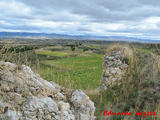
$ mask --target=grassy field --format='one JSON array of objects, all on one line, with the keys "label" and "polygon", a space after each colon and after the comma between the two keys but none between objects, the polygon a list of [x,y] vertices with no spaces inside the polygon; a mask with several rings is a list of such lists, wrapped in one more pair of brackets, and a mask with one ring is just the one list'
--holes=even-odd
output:
[{"label": "grassy field", "polygon": [[[51,47],[45,46],[42,50],[41,48],[37,50],[22,52],[21,54],[12,52],[1,55],[1,59],[4,61],[9,61],[18,64],[24,64],[29,65],[34,68],[35,65],[36,72],[38,72],[42,78],[51,81],[55,82],[64,87],[76,89],[81,89],[85,91],[85,92],[95,104],[96,108],[95,116],[100,120],[104,119],[103,116],[99,116],[104,112],[102,111],[110,108],[119,112],[128,110],[134,112],[137,110],[142,111],[155,111],[158,113],[160,110],[160,102],[158,102],[160,97],[158,91],[154,88],[158,88],[160,75],[159,73],[160,69],[160,59],[159,54],[158,56],[159,51],[154,53],[152,51],[157,49],[143,47],[139,46],[139,47],[132,46],[134,57],[133,62],[130,66],[127,72],[125,77],[122,82],[122,84],[118,86],[116,85],[107,89],[104,93],[95,94],[91,94],[95,92],[100,82],[102,71],[102,63],[103,53],[95,52],[96,51],[105,51],[107,46],[105,48],[101,48],[101,46],[91,45],[81,46],[81,48],[77,48],[74,52],[68,47],[57,46]],[[124,120],[127,118],[115,118],[113,120]],[[86,51],[84,52],[84,48],[93,48]],[[146,120],[158,120],[151,118],[146,118]],[[140,120],[142,118],[133,118],[136,120]]]},{"label": "grassy field", "polygon": [[36,54],[40,55],[53,56],[58,57],[62,57],[71,55],[71,53],[64,52],[54,51],[55,52],[51,51],[42,50],[38,50],[37,49]]},{"label": "grassy field", "polygon": [[98,87],[100,81],[102,70],[102,59],[103,55],[94,54],[92,55],[88,55],[84,56],[80,55],[80,56],[64,58],[55,60],[44,60],[42,63],[40,71],[40,75],[45,79],[52,81],[52,80],[61,85],[66,87],[82,89],[93,89]]}]

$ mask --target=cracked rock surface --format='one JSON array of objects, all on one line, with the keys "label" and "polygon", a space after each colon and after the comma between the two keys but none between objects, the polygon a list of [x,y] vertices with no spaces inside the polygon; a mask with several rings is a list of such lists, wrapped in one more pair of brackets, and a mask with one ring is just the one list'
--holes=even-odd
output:
[{"label": "cracked rock surface", "polygon": [[125,59],[126,59],[123,53],[122,54],[123,48],[120,49],[116,50],[113,50],[110,55],[108,53],[104,55],[102,67],[103,67],[103,71],[102,76],[99,87],[99,91],[103,91],[108,89],[106,88],[109,87],[115,84],[120,84],[120,81],[125,73],[128,67],[128,65],[126,63]]},{"label": "cracked rock surface", "polygon": [[20,66],[7,62],[2,62],[1,60],[0,65],[0,120],[55,120],[93,120],[95,119],[94,114],[95,109],[94,104],[84,92],[80,90],[74,90],[76,91],[66,89],[61,87],[53,82],[49,82],[43,79],[38,75],[33,72],[30,68],[24,65]]}]

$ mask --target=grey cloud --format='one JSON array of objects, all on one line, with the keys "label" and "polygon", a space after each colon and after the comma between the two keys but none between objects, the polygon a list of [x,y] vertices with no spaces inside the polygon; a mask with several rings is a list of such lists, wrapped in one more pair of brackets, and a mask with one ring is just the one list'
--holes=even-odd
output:
[{"label": "grey cloud", "polygon": [[[75,14],[83,16],[86,16],[90,21],[103,22],[110,22],[121,21],[125,21],[129,20],[130,21],[134,20],[138,20],[151,16],[160,16],[159,12],[158,12],[160,9],[160,4],[157,3],[157,5],[156,10],[153,3],[156,3],[156,1],[154,2],[150,2],[146,0],[87,0],[83,1],[77,0],[33,0],[23,0],[23,2],[36,8],[37,10],[37,14],[44,16],[45,13],[51,16],[51,17],[47,19],[57,20],[55,19],[59,17],[54,15],[56,14],[54,13],[58,13],[63,16],[62,13],[62,11],[67,11],[71,13],[71,14]],[[147,5],[149,4],[150,6]]]},{"label": "grey cloud", "polygon": [[150,5],[156,6],[160,6],[160,1],[158,0],[139,0],[138,2],[142,4],[143,5],[147,5],[152,6]]},{"label": "grey cloud", "polygon": [[[1,23],[4,30],[5,29],[28,30],[28,31],[32,29],[36,31],[51,32],[64,32],[69,33],[73,32],[73,34],[82,33],[91,33],[95,34],[102,31],[101,35],[102,34],[106,35],[108,32],[117,33],[130,33],[134,35],[138,33],[142,34],[147,35],[147,33],[153,35],[158,35],[160,30],[159,28],[155,29],[148,27],[148,29],[140,29],[140,25],[147,19],[151,17],[160,17],[160,1],[156,0],[1,0],[0,3],[6,2],[5,6],[0,8],[1,12],[0,17],[0,21],[4,21],[8,23],[12,24],[12,26],[7,26],[7,24]],[[103,29],[103,24],[115,24],[113,27],[121,23],[125,28],[121,28],[114,29],[110,25],[110,29]],[[13,2],[17,3],[17,6],[15,8],[10,4]],[[99,24],[94,26],[93,23]],[[40,22],[36,25],[36,21]],[[47,25],[51,23],[53,25]],[[159,23],[156,23],[158,27]],[[145,23],[146,25],[149,23]]]}]

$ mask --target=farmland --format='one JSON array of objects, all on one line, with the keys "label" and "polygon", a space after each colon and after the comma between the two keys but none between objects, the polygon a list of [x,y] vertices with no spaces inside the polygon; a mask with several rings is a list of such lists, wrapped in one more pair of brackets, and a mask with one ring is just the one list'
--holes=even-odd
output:
[{"label": "farmland", "polygon": [[[68,42],[57,43],[57,41],[51,44],[49,43],[33,45],[28,44],[24,45],[11,44],[1,45],[1,61],[8,61],[19,65],[24,64],[31,67],[33,71],[37,73],[44,79],[48,81],[55,82],[63,87],[68,88],[73,90],[78,89],[82,89],[90,98],[94,102],[96,109],[95,116],[99,119],[103,119],[103,116],[99,116],[107,107],[113,106],[119,111],[131,110],[134,113],[139,105],[140,109],[145,111],[149,110],[158,111],[158,108],[154,102],[149,104],[148,108],[142,106],[143,103],[147,102],[151,99],[158,100],[159,95],[158,95],[156,90],[156,94],[152,94],[152,90],[157,86],[158,87],[159,74],[157,74],[159,69],[157,63],[159,63],[159,45],[157,44],[154,45],[150,44],[130,44],[126,43],[120,44],[123,46],[127,46],[132,50],[134,55],[133,60],[129,65],[130,66],[123,80],[121,85],[116,85],[107,89],[105,92],[99,93],[97,88],[99,86],[102,74],[102,65],[103,57],[107,50],[111,43],[106,42],[105,44],[101,44],[101,42],[93,42],[93,41],[78,43],[75,41],[66,41]],[[114,118],[114,120],[118,120],[124,118]],[[137,120],[140,118],[134,118]]]},{"label": "farmland", "polygon": [[[71,88],[91,89],[97,88],[99,84],[99,81],[101,77],[102,69],[102,64],[101,66],[103,54],[98,54],[91,52],[93,51],[87,52],[81,52],[80,48],[79,50],[75,51],[68,50],[64,51],[49,51],[44,50],[38,51],[37,49],[36,54],[41,58],[42,58],[41,55],[43,55],[43,59],[40,62],[41,66],[39,70],[40,75],[45,79],[50,80],[48,81],[53,81],[63,86]],[[48,57],[52,57],[54,59],[52,59]]]}]

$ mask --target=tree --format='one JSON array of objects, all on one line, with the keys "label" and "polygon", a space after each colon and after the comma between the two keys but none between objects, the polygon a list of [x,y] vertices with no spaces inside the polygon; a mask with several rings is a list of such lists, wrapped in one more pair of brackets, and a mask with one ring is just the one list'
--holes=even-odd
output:
[{"label": "tree", "polygon": [[75,51],[75,45],[72,45],[70,46],[72,51]]}]

